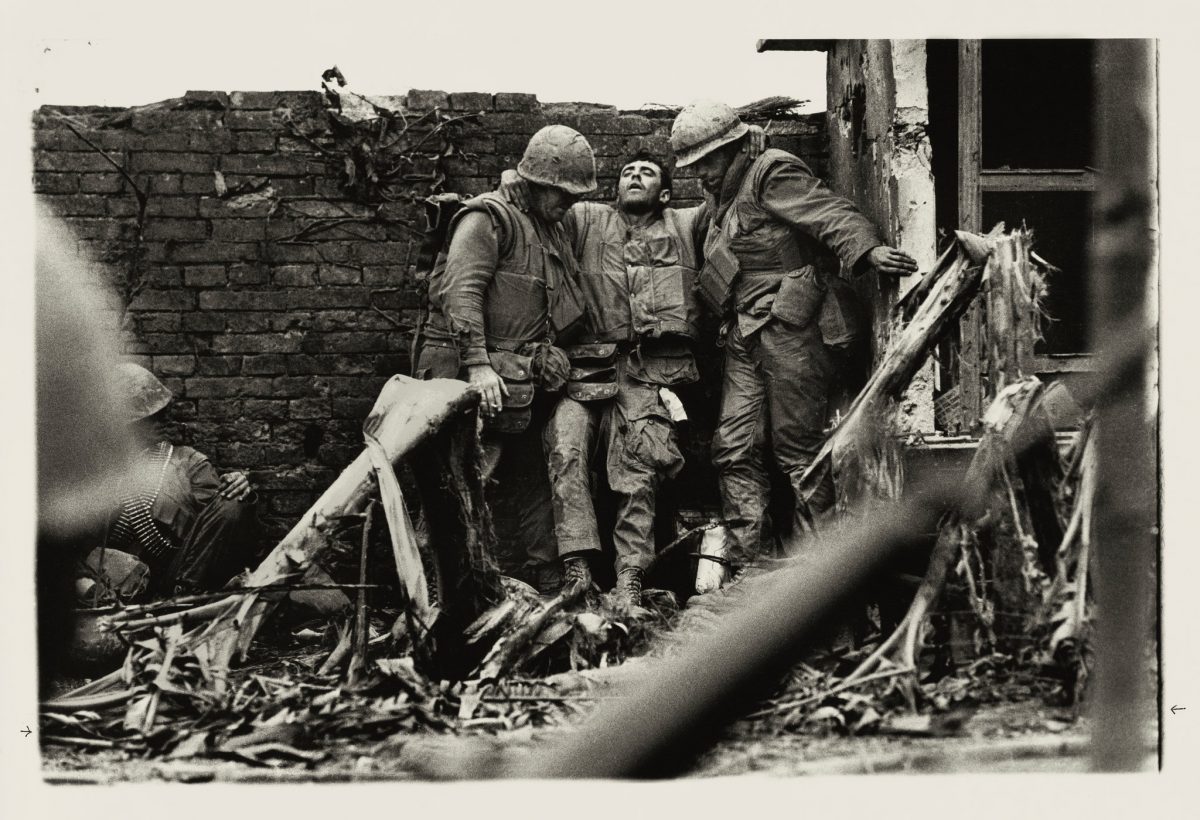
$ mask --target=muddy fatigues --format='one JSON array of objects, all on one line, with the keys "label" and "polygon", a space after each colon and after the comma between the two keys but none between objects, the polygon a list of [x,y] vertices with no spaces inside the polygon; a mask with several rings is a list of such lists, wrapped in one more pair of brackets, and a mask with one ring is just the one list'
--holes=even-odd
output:
[{"label": "muddy fatigues", "polygon": [[657,489],[664,477],[674,477],[684,465],[671,418],[659,395],[659,388],[695,381],[698,376],[690,344],[697,337],[698,307],[694,294],[697,259],[697,230],[704,220],[699,209],[665,210],[662,217],[644,226],[632,226],[618,209],[591,202],[575,204],[564,221],[580,263],[580,282],[590,319],[586,342],[616,344],[616,394],[610,398],[586,401],[563,397],[546,429],[556,532],[560,555],[601,549],[590,485],[589,462],[599,440],[603,445],[608,483],[618,502],[614,536],[618,571],[630,567],[645,568],[654,555],[654,515]]},{"label": "muddy fatigues", "polygon": [[[846,284],[837,279],[827,261],[828,249],[838,254],[846,270],[858,270],[869,250],[883,244],[874,226],[846,199],[832,192],[795,156],[773,148],[752,161],[740,154],[727,172],[706,240],[706,257],[719,256],[723,245],[736,259],[738,271],[727,310],[726,356],[720,415],[712,446],[726,519],[748,522],[732,528],[735,560],[749,560],[762,550],[762,520],[770,490],[765,455],[768,444],[777,464],[794,487],[822,444],[833,365],[825,344],[841,344],[857,333],[847,312],[837,310]],[[818,511],[831,503],[827,487],[809,502]]]},{"label": "muddy fatigues", "polygon": [[[528,566],[556,563],[549,487],[540,437],[551,401],[533,386],[533,358],[539,345],[551,343],[583,318],[578,298],[566,295],[575,282],[576,268],[569,241],[561,225],[547,225],[521,212],[497,194],[485,194],[468,201],[449,227],[448,248],[430,277],[430,312],[416,369],[417,378],[465,378],[466,366],[490,363],[510,389],[497,420],[486,422],[483,437],[485,478],[503,474],[507,479],[488,489],[494,511],[512,516],[497,515],[497,528],[503,544],[519,545]],[[522,458],[532,450],[538,458]]]},{"label": "muddy fatigues", "polygon": [[[148,566],[150,590],[160,595],[216,589],[248,565],[256,536],[255,496],[239,502],[219,496],[220,478],[209,459],[192,448],[161,443],[146,451],[140,467],[120,490],[124,500],[111,521],[104,548],[131,554]],[[102,552],[89,557],[89,565],[103,573],[104,556]]]}]

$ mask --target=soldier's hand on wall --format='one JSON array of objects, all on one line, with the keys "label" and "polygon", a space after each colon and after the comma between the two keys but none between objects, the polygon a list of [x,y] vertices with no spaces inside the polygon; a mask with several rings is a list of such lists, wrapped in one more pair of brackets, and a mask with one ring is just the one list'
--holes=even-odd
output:
[{"label": "soldier's hand on wall", "polygon": [[481,396],[481,410],[485,416],[493,416],[502,408],[503,396],[508,396],[508,391],[502,379],[489,364],[468,365],[468,382],[477,389]]},{"label": "soldier's hand on wall", "polygon": [[878,246],[868,251],[868,260],[871,266],[880,273],[898,276],[906,276],[915,272],[919,269],[916,260],[902,250],[886,246]]},{"label": "soldier's hand on wall", "polygon": [[243,500],[249,496],[252,490],[248,477],[239,470],[221,475],[219,494],[225,498],[237,501]]},{"label": "soldier's hand on wall", "polygon": [[502,172],[498,191],[506,199],[522,211],[527,212],[530,207],[529,189],[524,179],[514,170],[509,169]]},{"label": "soldier's hand on wall", "polygon": [[751,160],[755,159],[767,149],[768,138],[765,130],[761,127],[757,125],[748,125],[748,138],[745,145],[745,150]]}]

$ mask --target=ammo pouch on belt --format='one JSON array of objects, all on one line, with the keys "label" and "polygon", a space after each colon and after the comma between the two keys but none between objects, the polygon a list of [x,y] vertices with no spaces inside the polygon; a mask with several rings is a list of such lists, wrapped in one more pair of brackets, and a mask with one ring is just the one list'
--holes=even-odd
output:
[{"label": "ammo pouch on belt", "polygon": [[723,235],[706,247],[706,258],[697,280],[698,289],[701,296],[713,311],[719,315],[723,315],[729,306],[733,291],[733,285],[740,269],[739,262],[729,246],[728,242]]},{"label": "ammo pouch on belt", "polygon": [[491,418],[485,418],[485,428],[504,433],[513,433],[520,432],[527,428],[531,419],[531,407],[535,391],[531,371],[531,357],[518,354],[513,352],[496,350],[488,353],[491,366],[504,382],[509,394],[503,397],[501,411]]},{"label": "ammo pouch on belt", "polygon": [[828,287],[822,275],[812,266],[807,266],[802,269],[788,272],[782,280],[771,309],[771,314],[782,321],[797,327],[807,327],[820,312],[828,291]]},{"label": "ammo pouch on belt", "polygon": [[613,343],[596,343],[567,347],[565,350],[571,365],[566,386],[566,394],[572,399],[583,402],[601,400],[610,398],[617,394],[616,371],[617,344]]}]

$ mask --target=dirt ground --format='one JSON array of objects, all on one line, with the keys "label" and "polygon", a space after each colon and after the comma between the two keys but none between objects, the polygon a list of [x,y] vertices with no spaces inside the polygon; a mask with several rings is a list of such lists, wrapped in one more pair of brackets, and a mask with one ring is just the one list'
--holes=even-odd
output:
[{"label": "dirt ground", "polygon": [[[724,740],[703,755],[688,776],[701,777],[765,774],[784,777],[821,774],[1038,772],[1047,773],[1082,773],[1088,770],[1088,719],[1073,720],[1070,711],[1031,701],[979,708],[956,736],[926,737],[885,734],[850,737],[836,735],[790,734]],[[457,776],[466,761],[497,752],[514,756],[526,754],[571,728],[446,735],[429,733],[397,735],[375,743],[349,743],[326,749],[323,759],[258,767],[234,761],[171,761],[131,758],[120,752],[48,745],[43,748],[43,773],[47,782],[55,784],[86,784],[153,781],[182,782],[330,782],[397,781]],[[1156,768],[1154,725],[1147,726],[1144,771]]]}]

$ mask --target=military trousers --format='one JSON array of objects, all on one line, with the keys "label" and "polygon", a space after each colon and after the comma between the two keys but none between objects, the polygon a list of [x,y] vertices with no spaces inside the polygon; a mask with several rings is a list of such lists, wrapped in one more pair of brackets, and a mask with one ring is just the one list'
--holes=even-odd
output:
[{"label": "military trousers", "polygon": [[[734,323],[726,340],[720,413],[712,444],[712,456],[717,472],[724,518],[733,523],[729,558],[736,563],[745,563],[770,552],[763,523],[770,492],[769,456],[788,480],[798,503],[792,528],[800,527],[799,480],[822,446],[834,366],[816,321],[801,328],[774,318],[746,339]],[[808,502],[813,512],[825,509],[833,503],[831,488],[823,487]]]},{"label": "military trousers", "polygon": [[151,588],[159,593],[170,594],[192,593],[217,589],[248,566],[256,544],[259,526],[256,503],[249,499],[239,501],[216,496],[200,511],[177,553],[172,556],[162,572],[151,571]]},{"label": "military trousers", "polygon": [[[535,396],[530,424],[523,432],[503,433],[485,428],[481,435],[481,469],[485,492],[497,538],[498,555],[493,556],[504,573],[527,579],[536,586],[543,571],[557,569],[558,553],[555,542],[550,488],[542,435],[554,398],[539,391]],[[455,348],[427,345],[421,351],[415,373],[418,378],[466,378],[459,365],[458,353]]]},{"label": "military trousers", "polygon": [[647,568],[655,555],[654,520],[658,489],[663,479],[676,476],[684,464],[672,421],[659,396],[659,386],[631,380],[623,361],[618,363],[618,392],[613,398],[597,402],[581,402],[565,397],[559,402],[545,430],[545,443],[548,456],[556,537],[560,555],[601,550],[592,490],[592,463],[603,457],[608,486],[616,497],[616,520],[613,536],[618,572],[628,567]]}]

